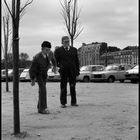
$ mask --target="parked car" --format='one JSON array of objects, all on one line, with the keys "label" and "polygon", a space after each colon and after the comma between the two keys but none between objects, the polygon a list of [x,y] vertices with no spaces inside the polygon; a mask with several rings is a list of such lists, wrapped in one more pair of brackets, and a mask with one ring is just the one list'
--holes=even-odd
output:
[{"label": "parked car", "polygon": [[126,70],[130,69],[131,67],[131,65],[127,64],[110,64],[112,65],[108,65],[104,70],[105,71],[103,71],[92,73],[92,76],[91,77],[92,81],[102,81],[113,82],[119,80],[121,82],[125,82],[123,81],[127,78],[125,78]]},{"label": "parked car", "polygon": [[80,74],[77,78],[78,81],[88,82],[91,81],[91,77],[92,73],[99,71],[103,71],[104,70],[104,66],[102,65],[84,65],[86,66],[82,66],[80,69]]},{"label": "parked car", "polygon": [[[12,81],[13,79],[13,69],[8,69],[8,81]],[[1,71],[1,81],[6,81],[6,70],[4,69],[2,70]],[[25,68],[19,68],[19,77],[20,75],[24,69]]]},{"label": "parked car", "polygon": [[20,75],[20,76],[19,80],[22,81],[30,81],[29,70],[30,69],[24,69],[24,70]]},{"label": "parked car", "polygon": [[52,70],[52,69],[51,67],[48,71],[48,76],[47,80],[50,81],[60,81],[61,79],[60,75],[58,71],[58,67],[57,70],[57,72],[55,74]]},{"label": "parked car", "polygon": [[[6,81],[6,70],[4,69],[2,70],[1,71],[1,81]],[[13,76],[13,70],[12,69],[8,69],[8,81],[11,81]]]},{"label": "parked car", "polygon": [[139,80],[139,65],[137,65],[133,67],[129,70],[127,70],[125,75],[126,79],[131,81],[133,83],[137,83]]}]

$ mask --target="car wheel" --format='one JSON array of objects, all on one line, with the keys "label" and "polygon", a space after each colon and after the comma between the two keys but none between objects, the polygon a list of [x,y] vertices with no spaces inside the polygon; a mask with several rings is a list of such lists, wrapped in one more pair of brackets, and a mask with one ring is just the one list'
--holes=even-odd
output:
[{"label": "car wheel", "polygon": [[108,82],[111,83],[113,83],[115,80],[115,78],[111,76],[111,77],[108,78]]},{"label": "car wheel", "polygon": [[137,80],[133,80],[135,79],[131,80],[131,83],[137,83]]},{"label": "car wheel", "polygon": [[89,76],[88,78],[87,76],[83,78],[84,83],[85,82],[89,82],[90,81]]},{"label": "car wheel", "polygon": [[120,80],[121,83],[124,83],[124,80]]}]

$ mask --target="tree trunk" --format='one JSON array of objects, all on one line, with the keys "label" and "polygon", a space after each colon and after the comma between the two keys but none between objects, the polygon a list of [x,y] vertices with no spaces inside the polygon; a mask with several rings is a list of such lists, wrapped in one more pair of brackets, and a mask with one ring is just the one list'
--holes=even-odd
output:
[{"label": "tree trunk", "polygon": [[6,78],[6,92],[9,92],[9,88],[8,79],[8,67],[7,62],[8,64],[7,59],[7,52],[5,52],[5,66]]},{"label": "tree trunk", "polygon": [[6,82],[6,92],[10,91],[9,90],[8,79],[8,66],[7,62],[8,64],[7,59],[8,45],[8,38],[9,30],[9,26],[7,22],[8,22],[6,19],[6,22],[3,16],[3,20],[4,26],[3,25],[4,33],[4,41],[5,53],[5,57],[4,55],[5,59],[5,68],[6,80],[5,78]]},{"label": "tree trunk", "polygon": [[12,7],[13,5],[13,16],[14,20],[13,25],[13,49],[12,47],[13,51],[13,96],[14,112],[14,134],[16,134],[20,133],[20,123],[19,106],[19,73],[18,69],[19,63],[19,32],[18,34],[19,30],[19,22],[20,6],[20,0],[17,0],[15,5],[15,0],[13,0]]},{"label": "tree trunk", "polygon": [[73,37],[71,36],[70,38],[71,42],[71,46],[73,47]]},{"label": "tree trunk", "polygon": [[18,58],[19,47],[18,49],[19,43],[17,29],[15,29],[14,33],[15,33],[17,37],[14,38],[13,43],[13,63],[14,61],[13,66],[13,95],[14,99],[13,97],[14,109],[14,134],[20,133],[20,121],[19,117],[20,119],[19,114],[19,81],[18,66],[19,62],[18,61],[19,56]]}]

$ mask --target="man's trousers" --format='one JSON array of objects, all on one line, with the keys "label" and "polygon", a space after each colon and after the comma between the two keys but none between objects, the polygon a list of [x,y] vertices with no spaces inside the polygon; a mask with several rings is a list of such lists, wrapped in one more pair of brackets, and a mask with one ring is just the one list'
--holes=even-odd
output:
[{"label": "man's trousers", "polygon": [[47,108],[47,97],[46,93],[47,95],[46,86],[46,78],[45,78],[42,76],[38,76],[37,79],[38,84],[39,88],[39,93],[38,102],[38,106],[37,104],[38,111],[42,111]]}]

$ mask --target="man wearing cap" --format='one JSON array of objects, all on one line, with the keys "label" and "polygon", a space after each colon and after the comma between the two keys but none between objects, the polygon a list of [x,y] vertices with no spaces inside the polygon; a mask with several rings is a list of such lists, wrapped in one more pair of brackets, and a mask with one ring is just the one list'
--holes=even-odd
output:
[{"label": "man wearing cap", "polygon": [[53,67],[54,72],[56,72],[56,65],[53,53],[50,49],[51,49],[51,43],[47,41],[44,41],[41,45],[41,52],[40,52],[34,56],[31,66],[29,70],[30,77],[31,81],[31,85],[33,86],[35,85],[35,81],[36,79],[39,87],[39,96],[37,108],[38,108],[38,113],[44,114],[48,114],[50,112],[47,109],[47,101],[46,88],[47,72],[51,65],[50,61],[51,63],[52,61]]},{"label": "man wearing cap", "polygon": [[66,107],[67,101],[67,82],[69,81],[70,88],[71,102],[71,106],[78,106],[76,96],[76,88],[75,90],[76,82],[76,76],[80,75],[79,74],[79,62],[78,57],[77,50],[76,48],[69,45],[69,43],[70,41],[68,36],[63,36],[62,39],[62,46],[56,49],[55,52],[55,57],[57,64],[57,65],[60,69],[59,70],[61,78],[60,89],[60,99],[61,107],[64,108]]}]

